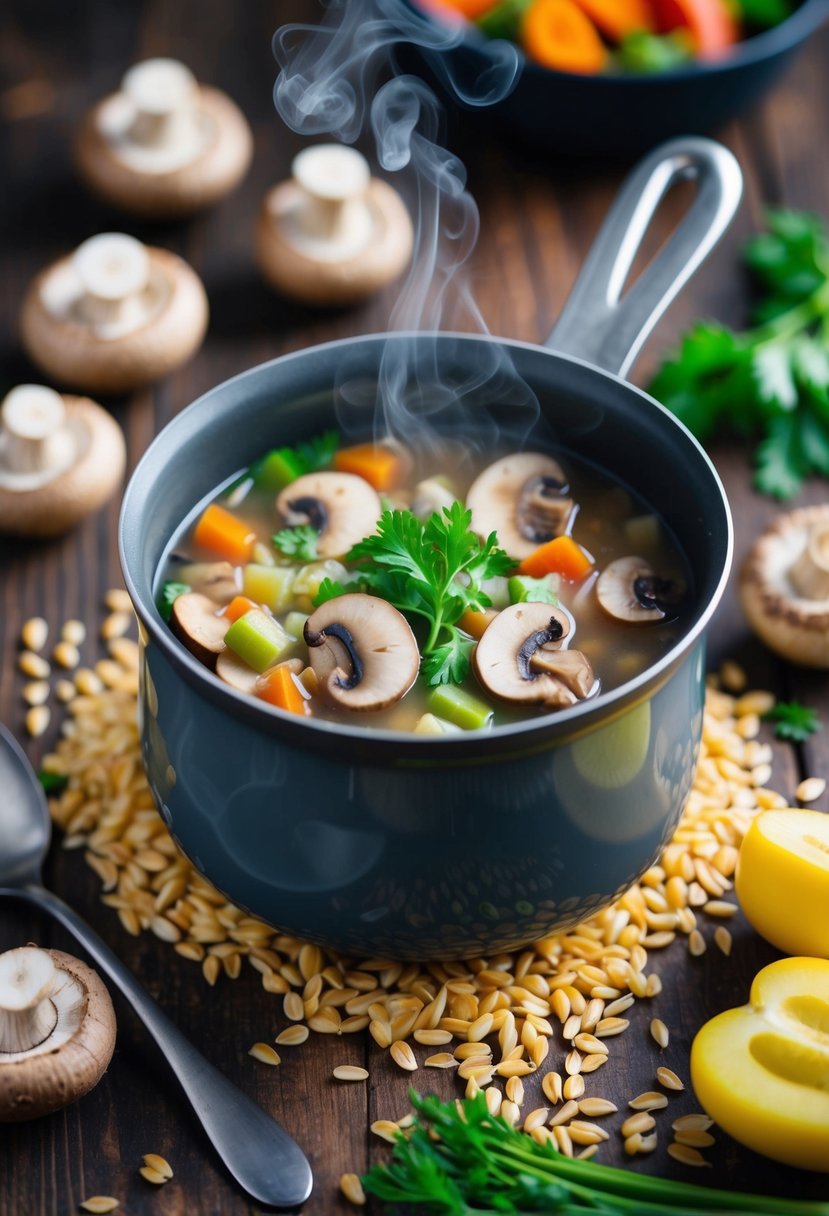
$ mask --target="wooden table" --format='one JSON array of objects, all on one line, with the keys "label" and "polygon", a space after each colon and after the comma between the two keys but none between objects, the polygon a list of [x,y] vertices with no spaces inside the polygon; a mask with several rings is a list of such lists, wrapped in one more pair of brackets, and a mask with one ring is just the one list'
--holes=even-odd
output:
[{"label": "wooden table", "polygon": [[[265,187],[286,175],[298,141],[283,129],[272,108],[271,33],[283,21],[317,14],[313,2],[232,4],[231,0],[151,0],[129,5],[87,0],[66,5],[40,0],[13,0],[0,27],[4,181],[1,198],[7,236],[0,266],[4,384],[40,378],[16,347],[16,316],[24,288],[37,268],[95,231],[125,228],[184,255],[204,278],[211,301],[212,323],[204,348],[189,365],[154,388],[109,404],[127,435],[131,468],[155,432],[196,395],[236,372],[281,353],[328,339],[383,330],[396,293],[393,287],[363,306],[339,313],[312,312],[270,294],[258,278],[250,255],[253,220]],[[274,1071],[253,1063],[246,1050],[257,1039],[271,1039],[282,1021],[280,1002],[264,994],[252,971],[209,992],[193,967],[147,934],[132,939],[99,900],[99,882],[78,855],[53,848],[45,879],[92,923],[203,1052],[285,1125],[308,1151],[317,1179],[306,1212],[352,1211],[336,1193],[341,1171],[362,1171],[385,1150],[367,1130],[372,1119],[402,1115],[408,1079],[368,1040],[315,1036]],[[120,1039],[105,1081],[81,1103],[45,1120],[5,1129],[0,1136],[0,1216],[62,1216],[92,1192],[118,1195],[126,1212],[170,1216],[190,1211],[220,1216],[255,1211],[222,1169],[146,1035],[122,1001],[116,1000]],[[251,118],[256,136],[255,165],[239,192],[202,217],[177,225],[132,224],[87,195],[71,173],[69,137],[85,107],[113,87],[130,61],[152,54],[180,55],[201,77],[229,90]],[[532,341],[546,336],[622,176],[622,167],[568,164],[518,153],[495,139],[463,147],[481,214],[481,237],[474,263],[476,296],[491,332]],[[635,377],[644,383],[655,358],[698,315],[713,315],[738,326],[745,319],[746,287],[736,264],[743,239],[761,223],[763,204],[780,204],[829,211],[829,30],[816,37],[772,96],[720,135],[739,157],[747,177],[746,201],[720,250],[662,322]],[[63,540],[42,544],[2,541],[0,718],[24,739],[16,640],[23,620],[42,612],[54,629],[69,616],[97,623],[103,589],[120,583],[116,551],[117,501]],[[668,1061],[686,1075],[689,1040],[704,1017],[745,998],[752,975],[776,954],[738,921],[730,964],[714,952],[693,961],[679,945],[654,960],[667,982],[657,1010],[673,1031]],[[817,707],[829,721],[829,689],[824,676],[788,669],[751,640],[730,590],[710,631],[710,665],[732,655],[744,664],[753,683]],[[666,1157],[665,1147],[636,1167],[734,1188],[827,1198],[827,1178],[797,1173],[756,1157],[721,1135],[710,1155],[714,1170],[693,1172]],[[713,453],[730,494],[737,522],[737,561],[777,508],[751,492],[747,449],[721,447]],[[647,1089],[652,1069],[644,1008],[603,1077],[602,1091],[624,1103],[638,1075]],[[829,775],[829,731],[799,750],[775,744],[774,787],[789,797],[804,774]],[[5,903],[0,914],[0,949],[28,940],[73,949],[72,941],[46,921]],[[136,1174],[143,1153],[163,1153],[175,1164],[175,1179],[160,1192],[152,1191]],[[334,1086],[330,1069],[344,1060],[367,1063],[371,1076],[366,1086]],[[825,484],[812,484],[799,501],[810,504],[825,497]],[[616,1135],[601,1153],[606,1162],[623,1159]],[[35,764],[55,735],[26,745]],[[452,1082],[432,1072],[427,1080],[448,1095]]]}]

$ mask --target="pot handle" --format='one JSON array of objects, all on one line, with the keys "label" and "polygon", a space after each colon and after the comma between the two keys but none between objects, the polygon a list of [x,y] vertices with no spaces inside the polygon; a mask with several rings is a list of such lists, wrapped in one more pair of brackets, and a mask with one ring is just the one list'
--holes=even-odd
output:
[{"label": "pot handle", "polygon": [[[545,346],[578,358],[625,377],[655,323],[719,241],[734,216],[742,195],[742,174],[736,158],[724,146],[703,137],[682,137],[660,145],[632,171],[608,214],[560,316]],[[698,186],[692,204],[673,235],[629,289],[622,294],[635,257],[660,202],[676,181],[693,178]]]}]

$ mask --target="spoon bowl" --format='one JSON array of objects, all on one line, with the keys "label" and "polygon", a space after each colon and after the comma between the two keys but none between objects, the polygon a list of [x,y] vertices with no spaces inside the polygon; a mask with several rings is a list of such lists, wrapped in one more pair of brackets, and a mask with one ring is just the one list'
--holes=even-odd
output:
[{"label": "spoon bowl", "polygon": [[19,744],[0,723],[0,789],[5,797],[0,814],[0,897],[16,898],[49,912],[77,939],[94,961],[123,994],[159,1046],[223,1162],[238,1183],[257,1201],[276,1207],[297,1207],[309,1196],[313,1177],[307,1159],[291,1137],[266,1113],[209,1064],[144,991],[130,971],[86,923],[65,903],[41,885],[41,868],[51,840],[51,824],[44,792]]}]

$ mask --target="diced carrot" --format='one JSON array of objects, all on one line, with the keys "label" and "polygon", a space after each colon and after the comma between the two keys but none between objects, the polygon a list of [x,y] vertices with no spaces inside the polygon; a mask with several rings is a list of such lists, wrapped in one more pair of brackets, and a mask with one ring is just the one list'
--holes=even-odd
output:
[{"label": "diced carrot", "polygon": [[235,564],[243,564],[250,559],[256,536],[250,525],[215,503],[207,507],[199,520],[194,532],[194,540],[198,544]]},{"label": "diced carrot", "polygon": [[589,554],[569,536],[559,536],[542,545],[520,563],[517,573],[538,578],[550,573],[555,573],[572,582],[580,581],[592,568],[594,564]]},{"label": "diced carrot", "polygon": [[390,447],[367,443],[338,450],[334,456],[333,467],[340,472],[353,474],[361,477],[379,492],[388,491],[396,485],[400,478],[403,463],[400,455]]},{"label": "diced carrot", "polygon": [[500,0],[429,0],[421,7],[427,7],[433,10],[450,9],[473,21],[494,7]]},{"label": "diced carrot", "polygon": [[604,68],[607,58],[607,51],[595,26],[574,0],[534,0],[523,16],[520,31],[520,41],[528,56],[542,66],[561,71],[585,74],[596,74]]},{"label": "diced carrot", "polygon": [[725,0],[651,0],[659,32],[666,33],[676,29],[688,29],[699,57],[719,57],[739,40],[740,32],[738,23]]},{"label": "diced carrot", "polygon": [[639,31],[653,32],[655,27],[653,12],[647,0],[575,0],[593,22],[602,35],[614,43],[618,43],[631,33]]},{"label": "diced carrot", "polygon": [[232,623],[251,610],[256,608],[257,604],[248,597],[241,595],[236,595],[226,607],[224,611],[224,617]]},{"label": "diced carrot", "polygon": [[459,627],[472,637],[479,639],[497,614],[496,609],[490,609],[479,611],[468,609],[463,614],[458,622]]},{"label": "diced carrot", "polygon": [[305,698],[289,664],[280,664],[264,675],[257,684],[256,693],[258,697],[279,708],[304,717],[310,712]]}]

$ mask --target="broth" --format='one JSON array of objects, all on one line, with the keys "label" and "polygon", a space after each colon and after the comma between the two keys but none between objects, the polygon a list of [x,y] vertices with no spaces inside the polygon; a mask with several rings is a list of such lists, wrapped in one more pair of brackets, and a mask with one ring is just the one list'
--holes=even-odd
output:
[{"label": "broth", "polygon": [[[654,664],[679,639],[692,615],[689,570],[664,524],[641,499],[593,466],[568,452],[472,455],[467,446],[447,441],[440,453],[409,453],[385,445],[335,449],[330,434],[297,449],[277,449],[256,463],[175,536],[158,576],[158,605],[183,643],[232,686],[294,712],[361,727],[431,734],[494,726],[544,714],[619,686]],[[379,598],[378,583],[354,584],[361,571],[376,570],[381,581],[390,568],[377,558],[346,561],[346,552],[375,529],[379,507],[403,512],[395,517],[400,528],[426,529],[433,505],[444,528],[453,527],[443,509],[454,499],[473,504],[471,529],[484,537],[492,531],[520,566],[482,582],[494,608],[461,619],[450,634],[452,651],[472,660],[460,683],[429,684],[439,660],[426,655],[418,678],[416,657],[407,688],[389,704],[387,688],[372,704],[367,688],[377,639],[387,625],[405,653],[409,635],[397,612],[375,606],[360,638],[327,624],[320,634],[319,619],[367,607],[356,596]],[[398,603],[422,650],[430,630],[426,618]],[[467,598],[478,585],[474,564],[448,590]],[[509,628],[524,633],[503,655],[495,646]],[[510,694],[546,698],[538,701],[507,699],[502,689],[491,691],[507,674]],[[413,594],[414,576],[402,576],[395,585],[402,599]],[[349,601],[336,595],[319,605],[331,588],[322,578],[338,582]],[[310,618],[308,639],[323,638],[316,648],[305,644],[304,618]],[[485,647],[475,639],[487,619]],[[345,708],[359,697],[364,708]],[[350,505],[339,511],[341,494]]]}]

